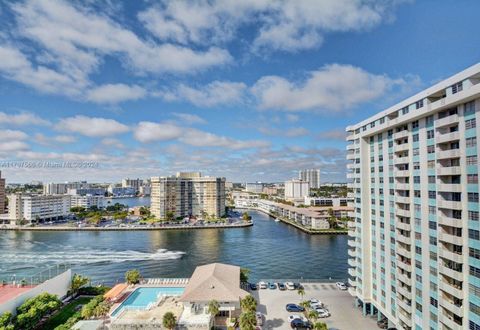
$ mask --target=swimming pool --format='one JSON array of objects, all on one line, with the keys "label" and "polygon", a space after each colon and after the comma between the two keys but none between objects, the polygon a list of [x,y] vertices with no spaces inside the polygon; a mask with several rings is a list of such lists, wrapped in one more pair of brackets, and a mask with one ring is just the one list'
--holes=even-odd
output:
[{"label": "swimming pool", "polygon": [[116,315],[125,308],[138,309],[136,310],[146,309],[149,304],[155,302],[159,299],[158,295],[174,296],[178,296],[184,293],[185,287],[140,287],[133,291],[127,298],[127,299],[120,304],[111,315],[112,316]]}]

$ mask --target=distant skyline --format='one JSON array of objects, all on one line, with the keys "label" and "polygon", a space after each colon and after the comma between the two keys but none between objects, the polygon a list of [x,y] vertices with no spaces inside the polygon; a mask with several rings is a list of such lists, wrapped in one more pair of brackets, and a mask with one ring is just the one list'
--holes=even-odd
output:
[{"label": "distant skyline", "polygon": [[97,161],[100,167],[88,169],[0,169],[7,182],[25,183],[34,180],[59,182],[64,181],[118,182],[125,177],[147,177],[173,174],[178,171],[200,171],[206,175],[223,176],[234,182],[280,182],[297,176],[298,169],[321,168],[322,182],[345,182],[345,126],[360,121],[437,82],[480,61],[480,37],[477,24],[480,2],[471,0],[458,2],[393,0],[377,1],[342,0],[308,1],[227,0],[182,2],[162,1],[64,1],[28,0],[0,3],[0,161],[21,160]]}]

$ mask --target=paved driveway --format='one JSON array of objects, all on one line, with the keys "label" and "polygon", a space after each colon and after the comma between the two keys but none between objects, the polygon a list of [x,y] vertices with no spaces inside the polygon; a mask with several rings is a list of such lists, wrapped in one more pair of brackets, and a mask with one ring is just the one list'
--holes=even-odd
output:
[{"label": "paved driveway", "polygon": [[[346,291],[341,291],[336,288],[335,284],[327,283],[304,283],[305,293],[304,299],[317,298],[325,304],[331,313],[331,317],[319,320],[327,323],[329,330],[372,330],[379,329],[376,324],[376,320],[368,317],[363,317],[360,309],[355,307],[353,297]],[[301,299],[296,290],[292,291],[285,291],[264,289],[251,292],[258,302],[258,306],[257,310],[263,313],[266,319],[263,329],[290,329],[287,317],[292,314],[299,314],[297,313],[290,313],[285,310],[286,303],[299,303]]]}]

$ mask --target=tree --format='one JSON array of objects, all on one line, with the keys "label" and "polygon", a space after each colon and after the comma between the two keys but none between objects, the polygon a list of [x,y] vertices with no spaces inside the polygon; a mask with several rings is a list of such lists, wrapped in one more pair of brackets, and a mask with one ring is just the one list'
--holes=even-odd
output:
[{"label": "tree", "polygon": [[240,329],[243,330],[254,330],[256,325],[256,317],[254,312],[243,312],[240,316],[239,325],[240,323]]},{"label": "tree", "polygon": [[127,219],[128,213],[127,211],[119,211],[121,212],[116,212],[113,216],[114,219],[117,220],[123,220],[121,221],[125,220],[126,217]]},{"label": "tree", "polygon": [[102,218],[100,214],[94,213],[96,214],[94,214],[88,218],[87,222],[96,226],[99,224],[100,224]]},{"label": "tree", "polygon": [[168,312],[164,314],[163,317],[162,323],[164,327],[170,330],[172,330],[175,328],[176,324],[176,317],[172,312]]},{"label": "tree", "polygon": [[111,306],[110,303],[104,300],[100,302],[95,307],[93,311],[93,315],[98,318],[105,316],[109,311]]},{"label": "tree", "polygon": [[43,293],[31,298],[26,300],[22,305],[17,308],[17,315],[15,319],[15,329],[29,330],[37,327],[40,320],[46,315],[52,312],[57,309],[61,306],[61,302],[56,295],[54,295],[47,293]]},{"label": "tree", "polygon": [[6,330],[11,328],[12,330],[13,328],[13,323],[12,325],[13,318],[13,314],[10,312],[6,312],[1,315],[0,316],[0,329],[4,329]]},{"label": "tree", "polygon": [[81,317],[84,319],[89,319],[96,315],[96,308],[100,303],[104,301],[104,299],[103,295],[98,295],[91,300],[85,305],[82,308],[81,313]]},{"label": "tree", "polygon": [[301,296],[302,300],[305,294],[305,291],[303,287],[300,287],[297,289],[297,293]]},{"label": "tree", "polygon": [[135,269],[131,270],[128,270],[125,274],[125,279],[128,284],[135,284],[139,283],[141,276],[141,275],[139,271]]},{"label": "tree", "polygon": [[79,289],[84,286],[89,282],[89,278],[83,276],[78,274],[74,274],[72,278],[70,288],[72,295],[74,295],[75,296],[78,292]]},{"label": "tree", "polygon": [[209,300],[207,311],[213,318],[214,324],[215,326],[215,318],[217,314],[218,316],[220,305],[217,300],[211,300],[210,302]]},{"label": "tree", "polygon": [[315,310],[310,310],[308,314],[308,318],[313,321],[313,324],[318,319],[319,315],[317,311]]},{"label": "tree", "polygon": [[257,302],[253,296],[251,295],[249,295],[242,299],[241,298],[240,304],[243,312],[255,312],[257,307]]},{"label": "tree", "polygon": [[175,215],[174,212],[170,211],[167,211],[166,214],[166,220],[169,221],[169,222],[174,220],[175,219]]},{"label": "tree", "polygon": [[250,269],[246,268],[241,268],[240,271],[240,280],[242,283],[246,283],[248,282],[250,271],[251,273]]},{"label": "tree", "polygon": [[323,322],[316,322],[314,325],[314,329],[317,330],[328,330],[327,324]]},{"label": "tree", "polygon": [[249,212],[245,212],[242,214],[242,218],[244,221],[248,221],[252,219],[252,217],[247,213]]}]

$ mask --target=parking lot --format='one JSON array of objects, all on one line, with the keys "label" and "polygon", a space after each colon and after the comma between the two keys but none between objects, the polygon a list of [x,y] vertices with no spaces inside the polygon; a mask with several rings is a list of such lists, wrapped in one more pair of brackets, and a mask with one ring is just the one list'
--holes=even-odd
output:
[{"label": "parking lot", "polygon": [[[328,308],[332,316],[318,320],[327,323],[329,330],[370,330],[379,329],[376,324],[376,319],[362,316],[361,309],[354,307],[354,300],[347,291],[342,291],[337,288],[334,283],[303,283],[305,294],[303,300],[314,298],[319,299]],[[302,299],[297,290],[285,291],[266,289],[251,291],[252,295],[257,299],[258,303],[257,310],[265,315],[265,320],[263,329],[291,329],[287,319],[289,315],[300,313],[290,313],[285,310],[286,304],[291,303],[299,304]]]}]

